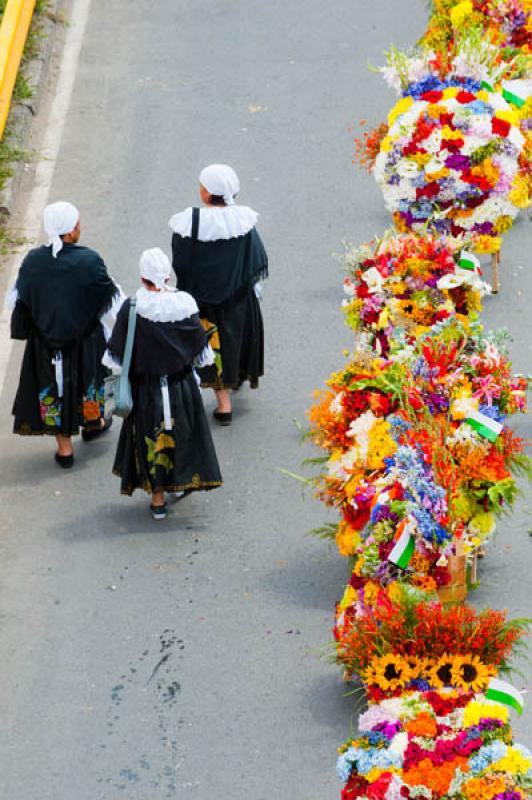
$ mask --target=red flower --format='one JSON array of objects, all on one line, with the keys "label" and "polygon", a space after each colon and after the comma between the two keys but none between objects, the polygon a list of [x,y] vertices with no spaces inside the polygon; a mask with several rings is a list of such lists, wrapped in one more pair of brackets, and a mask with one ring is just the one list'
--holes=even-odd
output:
[{"label": "red flower", "polygon": [[492,119],[492,132],[496,135],[506,138],[511,130],[511,124],[505,120],[494,117]]},{"label": "red flower", "polygon": [[341,793],[341,800],[354,800],[358,797],[364,795],[368,784],[365,778],[359,775],[355,771],[349,778],[347,783]]},{"label": "red flower", "polygon": [[467,91],[463,90],[457,93],[456,100],[462,104],[466,104],[475,101],[476,99],[475,95]]},{"label": "red flower", "polygon": [[369,800],[384,800],[384,798],[392,777],[392,773],[383,773],[379,778],[367,787],[366,793]]},{"label": "red flower", "polygon": [[443,95],[443,91],[439,90],[432,90],[426,92],[422,94],[421,99],[430,103],[438,103],[442,99]]}]

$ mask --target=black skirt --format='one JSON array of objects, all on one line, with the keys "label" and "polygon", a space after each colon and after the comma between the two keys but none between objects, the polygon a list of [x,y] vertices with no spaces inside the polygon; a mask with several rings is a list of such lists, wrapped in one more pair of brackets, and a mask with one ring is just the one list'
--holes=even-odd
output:
[{"label": "black skirt", "polygon": [[165,430],[163,403],[160,378],[156,376],[132,377],[133,410],[122,425],[113,469],[113,473],[121,477],[121,494],[131,495],[135,489],[140,488],[148,492],[209,490],[222,484],[222,479],[210,430],[205,413],[200,392],[193,373],[190,367],[183,375],[168,377],[168,385],[172,425],[171,430]]},{"label": "black skirt", "polygon": [[205,320],[218,328],[218,338],[214,335],[210,341],[217,356],[217,364],[198,370],[202,388],[211,388],[218,389],[237,388],[244,382],[248,381],[252,389],[259,387],[259,379],[264,373],[264,335],[263,322],[260,304],[251,286],[244,294],[222,305],[209,305],[200,307],[200,314],[205,325]]},{"label": "black skirt", "polygon": [[54,349],[50,348],[39,334],[33,330],[29,333],[25,349],[18,388],[13,406],[14,432],[21,435],[77,435],[81,426],[86,430],[99,429],[104,415],[104,380],[109,371],[100,363],[107,344],[101,326],[97,324],[92,334],[84,339],[62,350],[63,372],[63,396],[59,397],[55,369],[52,363],[55,353]]}]

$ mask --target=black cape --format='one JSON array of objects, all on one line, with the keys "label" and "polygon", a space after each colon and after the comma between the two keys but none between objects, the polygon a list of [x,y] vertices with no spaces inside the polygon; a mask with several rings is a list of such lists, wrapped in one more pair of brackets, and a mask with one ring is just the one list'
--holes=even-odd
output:
[{"label": "black cape", "polygon": [[220,305],[245,292],[259,280],[266,277],[268,273],[268,259],[263,243],[257,231],[254,227],[247,234],[229,239],[221,239],[205,242],[174,233],[172,237],[172,264],[177,276],[177,282],[179,289],[190,293],[199,305]]},{"label": "black cape", "polygon": [[[207,343],[207,336],[200,322],[199,315],[195,314],[183,320],[174,322],[155,322],[145,318],[137,313],[134,343],[130,372],[131,376],[140,375],[150,375],[154,376],[173,375],[180,372],[191,364]],[[108,347],[111,354],[117,362],[122,363],[127,333],[130,302],[128,298],[120,309]]]},{"label": "black cape", "polygon": [[[34,326],[50,347],[61,350],[90,333],[98,317],[110,307],[118,289],[108,274],[102,258],[93,249],[66,243],[54,259],[51,247],[44,245],[30,251],[22,263],[16,285],[20,302],[28,314]],[[21,338],[15,329],[14,338]]]}]

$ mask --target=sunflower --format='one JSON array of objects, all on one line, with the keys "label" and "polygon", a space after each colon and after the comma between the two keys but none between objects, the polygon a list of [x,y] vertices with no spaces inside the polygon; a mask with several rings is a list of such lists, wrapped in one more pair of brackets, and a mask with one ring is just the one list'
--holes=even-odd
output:
[{"label": "sunflower", "polygon": [[483,664],[477,655],[473,656],[458,656],[454,656],[451,674],[451,679],[452,685],[458,688],[464,689],[476,692],[483,691],[486,687],[493,673],[493,669]]},{"label": "sunflower", "polygon": [[365,682],[377,685],[382,691],[394,691],[399,688],[404,686],[412,677],[411,670],[406,660],[400,655],[389,654],[379,657],[375,657],[364,674],[364,678]]},{"label": "sunflower", "polygon": [[411,672],[410,679],[427,679],[432,664],[428,658],[419,658],[415,656],[407,656],[406,660]]},{"label": "sunflower", "polygon": [[452,670],[454,663],[454,657],[447,654],[444,654],[429,668],[427,677],[430,683],[434,688],[439,689],[453,685],[452,684]]}]

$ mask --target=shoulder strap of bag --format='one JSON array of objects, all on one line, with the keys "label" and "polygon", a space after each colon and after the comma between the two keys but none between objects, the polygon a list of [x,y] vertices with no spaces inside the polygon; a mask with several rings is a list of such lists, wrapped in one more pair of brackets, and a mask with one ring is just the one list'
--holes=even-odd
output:
[{"label": "shoulder strap of bag", "polygon": [[136,324],[136,298],[131,298],[129,311],[127,332],[122,367],[121,377],[128,379],[133,347]]},{"label": "shoulder strap of bag", "polygon": [[198,239],[199,226],[200,216],[200,209],[195,206],[192,210],[191,240],[191,244],[190,263],[191,267],[194,263],[195,257],[196,246]]}]

